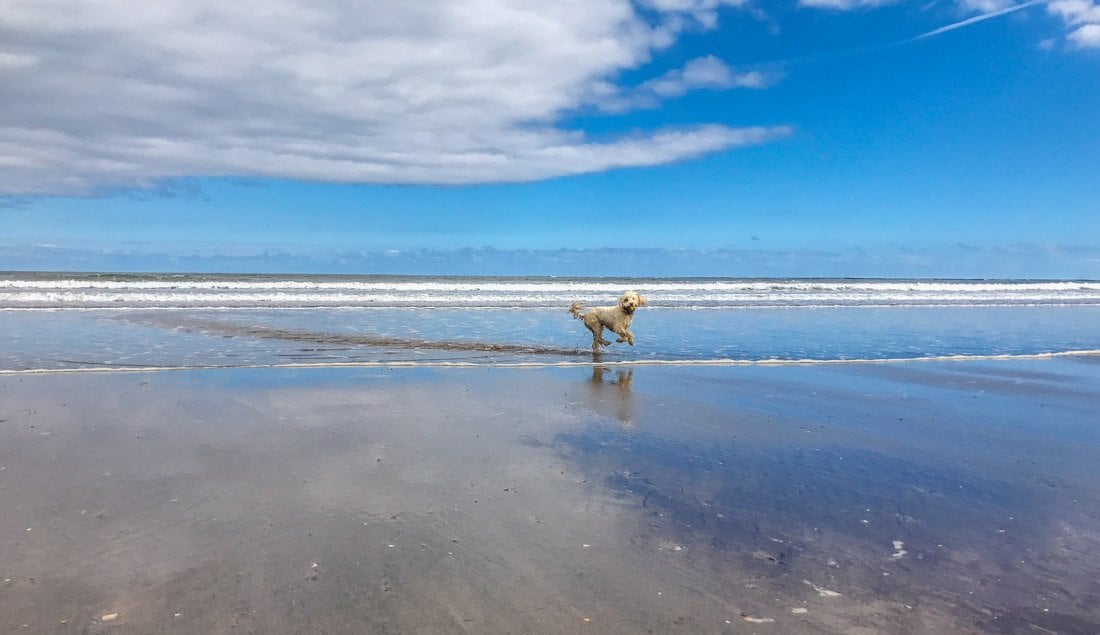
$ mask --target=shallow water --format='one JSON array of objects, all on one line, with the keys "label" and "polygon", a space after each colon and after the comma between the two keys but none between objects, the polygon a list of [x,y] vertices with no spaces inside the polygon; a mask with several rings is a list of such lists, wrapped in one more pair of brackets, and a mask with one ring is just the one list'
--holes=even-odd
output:
[{"label": "shallow water", "polygon": [[[471,363],[475,364],[591,362],[589,332],[563,309],[413,308],[381,308],[88,310],[0,310],[0,331],[6,334],[0,346],[0,370],[118,367],[178,367],[345,363]],[[598,361],[631,362],[742,360],[828,360],[929,358],[944,356],[1030,355],[1100,349],[1100,306],[1033,306],[708,308],[704,309],[644,308],[638,311],[631,328],[637,345],[612,344]]]}]

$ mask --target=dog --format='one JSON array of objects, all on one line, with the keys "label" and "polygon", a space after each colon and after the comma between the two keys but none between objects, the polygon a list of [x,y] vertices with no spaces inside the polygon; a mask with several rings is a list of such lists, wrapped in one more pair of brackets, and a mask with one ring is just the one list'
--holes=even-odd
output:
[{"label": "dog", "polygon": [[635,291],[626,291],[620,298],[617,305],[605,307],[595,307],[586,312],[581,313],[585,307],[579,303],[573,303],[569,310],[576,319],[582,320],[593,336],[592,352],[597,355],[600,351],[600,346],[608,346],[612,343],[602,337],[604,327],[619,335],[617,342],[626,342],[630,345],[634,345],[634,336],[628,329],[631,324],[635,310],[639,307],[646,305],[646,299]]}]

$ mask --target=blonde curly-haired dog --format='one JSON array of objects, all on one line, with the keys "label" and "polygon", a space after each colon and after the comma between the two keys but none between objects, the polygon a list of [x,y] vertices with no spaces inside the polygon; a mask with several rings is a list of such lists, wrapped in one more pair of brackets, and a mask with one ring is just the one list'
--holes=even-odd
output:
[{"label": "blonde curly-haired dog", "polygon": [[602,337],[604,327],[619,335],[617,342],[626,342],[630,345],[634,346],[634,336],[629,330],[635,310],[639,307],[646,305],[646,299],[635,291],[626,291],[620,298],[617,305],[605,307],[594,307],[588,311],[583,313],[584,306],[579,303],[573,303],[569,310],[576,319],[583,320],[584,324],[593,333],[593,340],[592,349],[593,353],[599,353],[599,346],[607,346],[612,343]]}]

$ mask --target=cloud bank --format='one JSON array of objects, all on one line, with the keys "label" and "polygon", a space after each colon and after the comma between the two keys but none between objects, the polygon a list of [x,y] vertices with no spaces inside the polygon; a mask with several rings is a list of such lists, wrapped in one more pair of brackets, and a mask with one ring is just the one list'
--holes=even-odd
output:
[{"label": "cloud bank", "polygon": [[101,249],[50,244],[0,244],[0,270],[127,271],[154,272],[174,271],[201,272],[501,275],[593,275],[592,262],[601,262],[600,276],[856,277],[900,277],[1100,279],[1100,246],[1035,244],[976,246],[960,244],[918,248],[901,245],[852,246],[830,250],[734,248],[702,249],[628,248],[511,250],[488,247],[441,250],[430,249],[341,251],[337,250],[290,250],[279,247],[217,245],[202,249],[170,250],[148,244]]},{"label": "cloud bank", "polygon": [[[161,180],[190,176],[233,176],[372,183],[451,184],[532,180],[625,167],[664,164],[738,146],[763,143],[788,133],[787,128],[736,128],[714,124],[646,130],[620,137],[594,139],[560,124],[567,114],[586,108],[622,110],[624,89],[613,84],[621,72],[642,67],[686,31],[713,28],[722,0],[438,0],[404,1],[212,0],[74,0],[0,0],[0,195],[87,194],[110,188],[149,188]],[[653,86],[649,94],[666,99],[697,88],[762,87],[768,78],[735,74],[715,60],[695,64]]]}]

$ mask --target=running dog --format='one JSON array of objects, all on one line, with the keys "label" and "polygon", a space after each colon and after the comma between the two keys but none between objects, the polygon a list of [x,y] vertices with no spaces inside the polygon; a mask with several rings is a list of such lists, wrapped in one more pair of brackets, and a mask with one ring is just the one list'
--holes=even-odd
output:
[{"label": "running dog", "polygon": [[573,303],[569,310],[576,319],[582,320],[593,336],[592,352],[597,355],[600,351],[600,346],[608,346],[612,343],[602,337],[604,327],[619,335],[617,342],[626,342],[630,345],[634,346],[634,336],[629,330],[635,310],[639,307],[646,305],[646,299],[634,291],[626,291],[620,298],[617,305],[605,307],[596,307],[582,313],[585,307],[579,303]]}]

